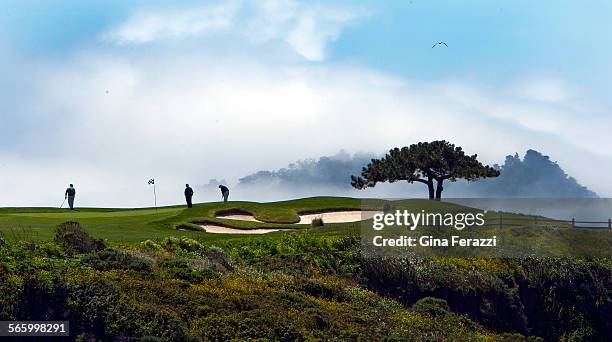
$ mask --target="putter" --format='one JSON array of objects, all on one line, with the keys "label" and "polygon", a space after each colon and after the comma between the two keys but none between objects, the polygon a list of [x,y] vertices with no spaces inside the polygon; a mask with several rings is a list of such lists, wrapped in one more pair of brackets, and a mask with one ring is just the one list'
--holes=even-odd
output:
[{"label": "putter", "polygon": [[62,208],[66,200],[66,198],[65,198],[60,207],[60,210]]}]

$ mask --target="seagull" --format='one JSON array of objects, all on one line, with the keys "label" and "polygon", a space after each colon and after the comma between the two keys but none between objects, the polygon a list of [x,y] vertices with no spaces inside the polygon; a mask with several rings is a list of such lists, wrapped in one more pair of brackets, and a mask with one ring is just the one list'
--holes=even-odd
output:
[{"label": "seagull", "polygon": [[449,46],[444,42],[438,42],[436,43],[431,47],[434,48],[438,45],[445,45],[447,47]]}]

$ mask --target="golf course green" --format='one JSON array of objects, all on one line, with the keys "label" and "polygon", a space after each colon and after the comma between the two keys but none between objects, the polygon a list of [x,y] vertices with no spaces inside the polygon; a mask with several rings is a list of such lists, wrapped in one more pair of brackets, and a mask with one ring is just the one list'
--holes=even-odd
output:
[{"label": "golf course green", "polygon": [[[134,209],[80,208],[74,211],[52,208],[0,208],[0,233],[6,240],[47,241],[53,239],[55,226],[67,221],[76,221],[92,236],[106,241],[111,244],[136,244],[146,240],[155,240],[170,237],[186,237],[203,241],[214,241],[250,237],[246,235],[207,233],[201,226],[207,224],[246,231],[257,229],[278,229],[278,231],[266,234],[275,237],[284,234],[305,232],[309,234],[340,237],[360,235],[362,226],[361,222],[326,223],[321,227],[313,227],[309,224],[300,224],[300,214],[339,212],[351,210],[382,211],[385,205],[416,211],[439,212],[477,212],[478,210],[447,202],[415,199],[392,201],[338,197],[315,197],[279,202],[260,203],[252,202],[216,202],[196,204],[192,209],[179,206]],[[581,255],[597,255],[608,250],[612,243],[612,233],[607,230],[572,229],[566,224],[548,224],[531,216],[503,212],[505,223],[517,219],[520,224],[502,228],[507,242],[517,247],[534,246],[546,255],[556,256]],[[253,220],[226,219],[222,216],[237,213],[245,216],[252,215]],[[497,226],[480,227],[478,233],[500,234]],[[484,216],[488,220],[495,221],[500,213],[491,211]]]},{"label": "golf course green", "polygon": [[[302,212],[314,212],[336,210],[361,210],[362,206],[368,205],[374,208],[382,208],[382,201],[331,197],[316,197],[289,201],[266,203],[244,202],[218,202],[195,204],[193,208],[188,209],[182,206],[134,209],[80,208],[76,210],[49,208],[0,208],[0,232],[8,239],[30,239],[34,241],[51,240],[54,234],[53,228],[62,222],[77,221],[94,237],[105,239],[112,243],[137,242],[148,239],[157,239],[172,236],[185,236],[204,239],[213,239],[228,238],[214,234],[207,234],[201,231],[190,231],[190,229],[199,230],[197,223],[214,222],[225,226],[246,229],[267,227],[271,228],[300,229],[307,228],[294,225],[299,222],[298,214]],[[253,214],[262,223],[216,218],[219,213],[237,210]],[[325,233],[358,232],[357,224],[336,224],[332,229],[325,229]]]}]

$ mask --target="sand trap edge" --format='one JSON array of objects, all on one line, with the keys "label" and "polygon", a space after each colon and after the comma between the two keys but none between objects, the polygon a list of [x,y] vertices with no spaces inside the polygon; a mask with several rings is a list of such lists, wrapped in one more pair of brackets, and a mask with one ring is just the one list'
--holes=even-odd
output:
[{"label": "sand trap edge", "polygon": [[318,211],[320,212],[309,211],[306,215],[302,211],[299,216],[300,220],[298,224],[311,224],[312,220],[316,218],[322,218],[324,223],[348,223],[359,222],[367,220],[371,218],[376,214],[383,211],[369,210],[327,210],[325,211]]},{"label": "sand trap edge", "polygon": [[254,214],[246,210],[238,208],[231,208],[229,209],[225,209],[219,210],[214,213],[215,218],[224,219],[244,221],[264,223],[263,221],[256,219]]},{"label": "sand trap edge", "polygon": [[201,226],[204,232],[211,234],[225,234],[248,235],[260,235],[274,232],[287,231],[291,231],[290,229],[274,228],[261,228],[243,229],[227,227],[215,224],[205,224]]}]

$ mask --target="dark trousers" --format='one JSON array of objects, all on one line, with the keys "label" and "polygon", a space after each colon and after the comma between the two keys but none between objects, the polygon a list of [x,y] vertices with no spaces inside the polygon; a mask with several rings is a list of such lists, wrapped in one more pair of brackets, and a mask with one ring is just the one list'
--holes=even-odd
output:
[{"label": "dark trousers", "polygon": [[189,208],[192,208],[193,204],[192,206],[192,196],[185,196],[187,204],[188,209]]},{"label": "dark trousers", "polygon": [[222,193],[223,198],[224,202],[227,202],[228,200],[229,195],[229,191],[226,191]]},{"label": "dark trousers", "polygon": [[75,209],[74,208],[74,200],[75,196],[68,196],[68,203],[71,210]]}]

